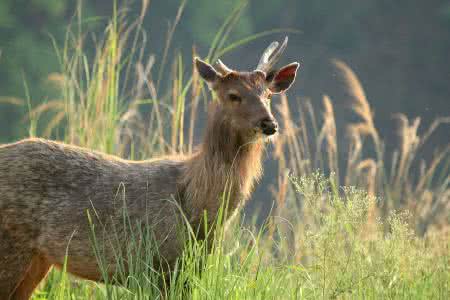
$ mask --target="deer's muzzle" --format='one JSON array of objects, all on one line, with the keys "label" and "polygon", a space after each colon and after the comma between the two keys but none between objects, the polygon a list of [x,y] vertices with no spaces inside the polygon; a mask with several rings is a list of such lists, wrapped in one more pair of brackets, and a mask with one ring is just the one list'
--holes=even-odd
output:
[{"label": "deer's muzzle", "polygon": [[274,134],[276,133],[278,129],[278,125],[276,121],[274,119],[270,118],[266,118],[266,119],[261,120],[259,126],[264,134],[269,136]]}]

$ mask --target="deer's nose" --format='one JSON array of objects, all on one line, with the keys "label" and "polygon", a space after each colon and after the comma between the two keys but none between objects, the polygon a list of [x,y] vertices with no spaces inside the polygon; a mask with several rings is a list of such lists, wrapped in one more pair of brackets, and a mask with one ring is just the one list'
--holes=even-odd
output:
[{"label": "deer's nose", "polygon": [[261,120],[259,125],[262,131],[265,135],[272,135],[276,133],[278,128],[278,125],[276,121],[272,118],[266,118],[262,120]]}]

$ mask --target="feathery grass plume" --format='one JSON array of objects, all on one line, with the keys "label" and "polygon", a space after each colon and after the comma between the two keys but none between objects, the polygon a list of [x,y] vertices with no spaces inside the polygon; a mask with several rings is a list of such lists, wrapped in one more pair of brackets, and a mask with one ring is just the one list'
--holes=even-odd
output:
[{"label": "feathery grass plume", "polygon": [[340,60],[334,59],[331,61],[340,73],[341,77],[344,81],[344,84],[351,102],[351,109],[361,118],[362,122],[352,125],[352,129],[364,136],[368,135],[372,137],[375,147],[379,148],[381,143],[378,132],[373,121],[373,113],[371,109],[364,90],[356,75],[347,64]]},{"label": "feathery grass plume", "polygon": [[[418,134],[420,122],[420,118],[416,118],[411,122],[402,114],[394,115],[400,122],[398,133],[400,141],[400,147],[392,163],[392,173],[389,181],[386,187],[387,193],[390,197],[389,205],[391,209],[406,209],[410,211],[412,216],[412,221],[415,225],[416,229],[420,234],[424,234],[435,225],[446,223],[450,215],[449,206],[450,181],[448,161],[450,156],[450,143],[446,145],[443,150],[437,150],[434,156],[427,166],[426,161],[419,161],[418,156],[420,150],[424,143],[439,126],[448,123],[448,118],[441,118],[432,123],[422,136]],[[419,171],[419,176],[415,175]],[[416,165],[420,162],[420,166]]]},{"label": "feathery grass plume", "polygon": [[[377,156],[375,160],[377,164],[376,173],[372,179],[381,182],[384,175],[384,146],[374,123],[372,111],[361,83],[356,75],[348,65],[342,61],[337,59],[333,59],[332,62],[340,74],[347,92],[351,105],[351,109],[361,120],[361,122],[347,125],[349,136],[354,144],[353,151],[356,150],[360,151],[363,149],[357,147],[362,138],[368,136],[372,139],[374,150]],[[353,158],[361,153],[354,152],[351,157]],[[351,173],[354,169],[347,170],[347,174]],[[354,167],[357,165],[352,164],[348,164],[349,167]],[[350,180],[346,179],[346,184],[348,184]],[[372,185],[379,184],[377,183],[372,183]]]},{"label": "feathery grass plume", "polygon": [[295,124],[291,113],[286,95],[281,95],[281,101],[276,105],[276,109],[281,116],[280,121],[282,129],[282,135],[278,136],[275,142],[275,146],[273,154],[278,163],[277,183],[269,188],[277,205],[274,214],[279,215],[277,210],[283,210],[287,198],[292,197],[289,178],[290,173],[296,175],[312,173],[310,161],[314,160],[311,154],[309,137],[307,133],[308,129],[306,125],[306,115],[301,108],[303,104],[300,104],[300,120],[299,125]]},{"label": "feathery grass plume", "polygon": [[339,72],[344,82],[345,87],[350,100],[352,110],[361,120],[361,122],[349,124],[347,128],[350,139],[350,143],[345,180],[345,184],[352,184],[358,179],[360,171],[366,168],[367,162],[358,167],[358,160],[361,159],[363,147],[363,138],[369,136],[372,140],[374,149],[376,154],[376,158],[371,160],[370,165],[370,176],[366,176],[367,180],[367,184],[373,193],[383,183],[384,171],[384,146],[374,122],[373,117],[373,113],[361,83],[356,75],[350,67],[341,60],[333,59],[332,62]]},{"label": "feathery grass plume", "polygon": [[346,185],[350,185],[356,181],[358,177],[357,166],[358,162],[361,160],[363,143],[361,139],[361,135],[356,131],[351,128],[348,129],[349,141],[347,159],[346,169],[344,183]]},{"label": "feathery grass plume", "polygon": [[369,200],[367,222],[365,232],[365,236],[372,236],[375,234],[378,220],[380,216],[379,208],[378,210],[377,205],[377,201],[373,198],[377,196],[376,189],[376,163],[374,159],[365,159],[358,163],[355,169],[355,175],[360,181],[357,186],[362,186],[366,190],[368,195],[372,198],[370,202]]},{"label": "feathery grass plume", "polygon": [[326,141],[327,146],[326,151],[328,167],[330,169],[330,173],[336,174],[335,180],[339,186],[339,181],[338,153],[337,140],[336,125],[334,117],[334,112],[332,104],[330,99],[327,95],[323,95],[323,100],[324,109],[323,116],[323,124],[319,134],[317,138],[317,156],[319,156],[322,148],[322,144]]},{"label": "feathery grass plume", "polygon": [[406,176],[411,166],[412,160],[416,152],[420,140],[417,132],[420,124],[420,118],[415,118],[410,126],[409,121],[403,113],[394,115],[400,122],[399,130],[398,135],[400,139],[401,143],[400,148],[400,154],[398,166],[396,170],[395,182],[396,186],[402,184],[402,180],[406,179]]},{"label": "feathery grass plume", "polygon": [[[371,137],[376,155],[376,162],[377,166],[375,175],[372,180],[377,181],[377,183],[372,183],[373,186],[381,183],[384,172],[384,146],[374,123],[372,111],[364,90],[356,75],[347,64],[340,60],[333,59],[332,62],[339,72],[346,88],[346,90],[351,102],[351,108],[361,120],[361,122],[347,125],[349,135],[353,144],[353,151],[362,151],[362,148],[358,147],[362,138],[367,136]],[[347,177],[353,175],[350,175],[356,166],[354,161],[350,158],[348,166],[352,169],[347,170]],[[351,152],[351,158],[354,158],[361,154],[357,152]],[[351,182],[346,178],[346,185]]]},{"label": "feathery grass plume", "polygon": [[[291,140],[296,137],[295,136],[296,131],[293,124],[287,100],[287,98],[283,95],[280,100],[282,100],[276,106],[277,111],[280,113],[281,117],[280,119],[283,130],[283,135],[279,136],[275,141],[274,155],[277,160],[278,158],[280,171],[287,168],[286,160],[286,156],[284,151],[284,147],[286,144],[291,153],[295,144],[295,140]],[[297,167],[293,166],[295,168]]]},{"label": "feathery grass plume", "polygon": [[[308,136],[306,132],[307,128],[305,123],[303,111],[300,111],[300,124],[296,125],[291,113],[286,95],[282,95],[279,104],[276,105],[276,109],[279,113],[281,117],[280,119],[282,128],[282,135],[277,138],[275,142],[275,150],[274,155],[281,163],[279,166],[282,174],[287,167],[295,174],[307,174],[311,172],[310,162],[312,157],[310,153]],[[285,147],[287,151],[285,154]]]},{"label": "feathery grass plume", "polygon": [[[376,184],[374,180],[376,173],[376,162],[372,159],[364,159],[357,164],[355,170],[355,176],[359,178],[362,182],[357,186],[364,186],[366,189],[369,195],[374,196],[376,195]],[[365,172],[366,176],[362,176]]]}]

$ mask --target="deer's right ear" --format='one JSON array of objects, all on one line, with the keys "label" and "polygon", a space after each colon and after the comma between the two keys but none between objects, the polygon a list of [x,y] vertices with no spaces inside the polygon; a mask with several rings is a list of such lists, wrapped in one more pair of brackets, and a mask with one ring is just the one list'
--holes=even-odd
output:
[{"label": "deer's right ear", "polygon": [[195,65],[198,72],[201,77],[209,84],[211,84],[215,82],[220,76],[220,74],[209,64],[205,62],[198,58],[195,58]]},{"label": "deer's right ear", "polygon": [[295,62],[281,68],[278,71],[267,74],[266,80],[270,82],[269,88],[274,94],[282,93],[288,90],[292,84],[295,80],[296,74],[300,63]]}]

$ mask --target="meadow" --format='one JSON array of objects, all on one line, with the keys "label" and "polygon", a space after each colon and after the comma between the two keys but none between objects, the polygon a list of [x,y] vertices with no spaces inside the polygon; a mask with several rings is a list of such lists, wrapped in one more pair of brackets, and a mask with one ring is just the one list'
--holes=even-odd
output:
[{"label": "meadow", "polygon": [[[129,231],[130,243],[125,253],[117,253],[118,265],[123,265],[124,258],[131,267],[128,273],[119,268],[116,275],[122,282],[116,285],[106,275],[102,284],[71,277],[63,270],[52,270],[32,299],[354,299],[447,299],[450,294],[450,143],[441,149],[428,161],[421,158],[421,150],[438,127],[449,125],[450,117],[438,119],[427,129],[420,128],[420,118],[410,120],[404,115],[398,114],[398,147],[391,153],[386,153],[384,140],[377,128],[364,90],[355,73],[343,62],[336,59],[333,63],[352,103],[350,108],[358,121],[346,124],[345,133],[337,131],[333,102],[327,95],[323,95],[323,109],[317,112],[308,100],[282,96],[271,103],[281,124],[282,132],[268,153],[277,162],[278,172],[270,188],[275,204],[268,219],[262,222],[255,216],[240,218],[225,226],[219,219],[211,253],[206,252],[208,245],[192,237],[170,280],[170,285],[158,286],[162,275],[151,262],[156,250],[152,245],[151,233]],[[14,102],[24,107],[29,135],[56,139],[132,159],[145,159],[164,154],[189,154],[195,151],[195,141],[202,131],[199,115],[205,113],[206,104],[213,99],[195,71],[190,72],[192,59],[170,51],[172,37],[183,10],[181,6],[167,33],[166,45],[161,57],[148,55],[145,33],[141,25],[145,14],[147,1],[143,1],[142,12],[137,20],[127,19],[126,10],[115,8],[114,15],[101,36],[94,39],[82,29],[81,17],[68,29],[64,45],[55,45],[55,56],[60,61],[61,71],[50,75],[48,79],[59,92],[58,97],[33,108],[30,99]],[[227,19],[215,37],[205,59],[212,62],[241,45],[260,38],[269,38],[276,30],[261,32],[238,41],[229,41],[229,36],[244,7],[239,5]],[[96,255],[101,269],[106,268],[95,239],[92,235],[92,250]],[[344,134],[348,142],[345,148],[339,147]]]}]

